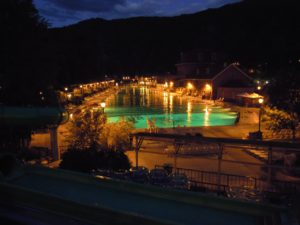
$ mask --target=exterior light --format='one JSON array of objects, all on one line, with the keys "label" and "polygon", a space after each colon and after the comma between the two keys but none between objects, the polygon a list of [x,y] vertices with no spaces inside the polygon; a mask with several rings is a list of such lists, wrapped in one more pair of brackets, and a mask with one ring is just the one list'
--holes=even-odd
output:
[{"label": "exterior light", "polygon": [[118,86],[118,83],[116,83],[115,86]]},{"label": "exterior light", "polygon": [[68,93],[70,94],[67,94],[67,96],[70,100],[72,96],[72,94]]},{"label": "exterior light", "polygon": [[205,87],[206,90],[209,91],[212,89],[211,85],[210,84],[206,84]]},{"label": "exterior light", "polygon": [[66,91],[68,91],[68,88],[66,87],[63,89]]},{"label": "exterior light", "polygon": [[166,82],[165,81],[164,87],[168,87],[168,83]]},{"label": "exterior light", "polygon": [[106,106],[106,103],[105,102],[101,102],[100,106],[103,108],[107,107]]},{"label": "exterior light", "polygon": [[104,110],[106,106],[106,103],[105,102],[101,102],[100,105],[103,111],[104,114]]},{"label": "exterior light", "polygon": [[80,88],[83,88],[83,85],[80,85]]},{"label": "exterior light", "polygon": [[171,81],[170,83],[170,87],[173,87],[174,86],[174,82]]},{"label": "exterior light", "polygon": [[269,84],[269,81],[267,80],[264,82],[267,84]]},{"label": "exterior light", "polygon": [[44,93],[41,91],[38,93],[41,95]]},{"label": "exterior light", "polygon": [[259,100],[258,98],[259,105],[260,103],[259,116],[259,122],[258,120],[259,124],[258,127],[259,125],[259,130],[258,130],[260,134],[261,132],[261,117],[262,111],[261,107],[264,101],[263,97],[262,99],[261,97]]},{"label": "exterior light", "polygon": [[187,89],[191,90],[192,88],[193,90],[193,84],[190,83],[190,81],[187,85]]},{"label": "exterior light", "polygon": [[206,84],[205,87],[205,92],[209,93],[209,99],[213,98],[212,97],[212,86],[210,84]]},{"label": "exterior light", "polygon": [[261,86],[257,86],[257,90],[261,90]]}]

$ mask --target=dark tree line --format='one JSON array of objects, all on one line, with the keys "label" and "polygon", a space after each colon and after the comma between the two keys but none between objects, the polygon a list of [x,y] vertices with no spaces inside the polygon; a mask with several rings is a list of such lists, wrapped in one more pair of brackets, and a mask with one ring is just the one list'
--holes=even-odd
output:
[{"label": "dark tree line", "polygon": [[253,0],[244,1],[222,7],[218,9],[212,9],[193,14],[173,17],[144,17],[113,20],[91,19],[63,28],[47,29],[47,23],[39,15],[31,0],[2,0],[1,5],[1,34],[0,72],[2,88],[7,90],[1,92],[2,98],[9,98],[10,102],[21,103],[21,99],[9,95],[16,90],[25,95],[29,95],[29,89],[34,94],[37,89],[82,82],[100,79],[106,74],[137,74],[175,72],[174,64],[178,62],[180,53],[194,49],[222,52],[229,55],[229,61],[238,60],[243,65],[264,65],[265,70],[286,68],[288,60],[295,60],[299,57],[300,43],[300,29],[296,22],[300,20],[300,3],[296,0],[263,1]]},{"label": "dark tree line", "polygon": [[1,0],[0,15],[0,30],[1,28],[0,43],[0,103],[7,105],[35,105],[41,103],[39,93],[41,91],[50,87],[54,81],[48,72],[50,67],[49,63],[45,59],[47,55],[47,46],[44,40],[48,27],[47,23],[39,14],[32,2],[32,0]]},{"label": "dark tree line", "polygon": [[175,72],[174,64],[178,62],[181,52],[198,49],[221,52],[229,54],[229,61],[238,60],[243,65],[256,65],[261,64],[268,69],[285,67],[288,61],[298,59],[300,47],[299,41],[300,37],[300,29],[296,22],[300,20],[300,3],[296,0],[263,1],[249,0],[194,14],[174,17],[146,17],[112,20],[94,19],[86,20],[70,26],[62,28],[49,29],[49,42],[57,48],[58,72],[61,82],[69,82],[85,78],[90,79],[99,77],[104,74],[135,74],[156,73]]}]

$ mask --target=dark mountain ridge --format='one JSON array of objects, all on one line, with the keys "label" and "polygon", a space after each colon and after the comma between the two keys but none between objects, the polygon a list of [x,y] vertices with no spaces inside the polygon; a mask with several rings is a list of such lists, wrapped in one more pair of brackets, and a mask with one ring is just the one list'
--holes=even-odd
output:
[{"label": "dark mountain ridge", "polygon": [[55,75],[61,83],[66,83],[99,78],[105,74],[145,74],[171,72],[175,72],[174,64],[178,62],[181,52],[197,49],[202,49],[226,53],[229,57],[228,61],[240,61],[244,66],[268,63],[269,67],[275,69],[287,66],[289,62],[300,58],[300,28],[298,24],[300,20],[300,3],[296,0],[281,0],[269,1],[248,0],[238,3],[227,5],[217,9],[211,9],[198,13],[173,17],[141,17],[125,19],[108,20],[98,19],[89,19],[67,27],[50,29],[46,38],[51,50],[49,54],[50,59],[56,62]]}]

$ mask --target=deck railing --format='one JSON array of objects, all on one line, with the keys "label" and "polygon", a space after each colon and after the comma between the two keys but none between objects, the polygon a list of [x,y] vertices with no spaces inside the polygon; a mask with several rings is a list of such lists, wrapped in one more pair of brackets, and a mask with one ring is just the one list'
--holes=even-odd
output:
[{"label": "deck railing", "polygon": [[[186,175],[191,182],[197,183],[197,186],[200,186],[202,183],[202,186],[212,190],[216,189],[221,190],[234,187],[249,188],[260,191],[268,191],[284,193],[300,193],[300,182],[292,182],[277,180],[272,180],[271,185],[265,180],[261,178],[246,176],[224,173],[220,173],[213,171],[206,171],[190,169],[182,168],[176,168],[176,172],[172,167],[172,173],[181,173]],[[165,168],[162,166],[156,166],[156,168]]]}]

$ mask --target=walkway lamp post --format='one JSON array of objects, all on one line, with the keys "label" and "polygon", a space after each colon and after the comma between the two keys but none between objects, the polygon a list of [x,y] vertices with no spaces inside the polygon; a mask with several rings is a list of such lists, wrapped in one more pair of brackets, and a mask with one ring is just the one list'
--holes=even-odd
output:
[{"label": "walkway lamp post", "polygon": [[258,130],[260,134],[261,132],[261,119],[262,109],[262,105],[264,101],[264,100],[265,99],[261,98],[259,99],[258,100],[259,105],[260,103],[259,114],[259,122],[258,120],[259,124],[259,130]]},{"label": "walkway lamp post", "polygon": [[208,93],[209,93],[209,100],[213,99],[212,98],[212,86],[209,84],[205,84],[205,92]]},{"label": "walkway lamp post", "polygon": [[194,87],[192,83],[188,82],[187,85],[188,94],[191,94],[192,90]]},{"label": "walkway lamp post", "polygon": [[106,103],[105,102],[101,102],[100,105],[102,109],[103,114],[106,106]]}]

